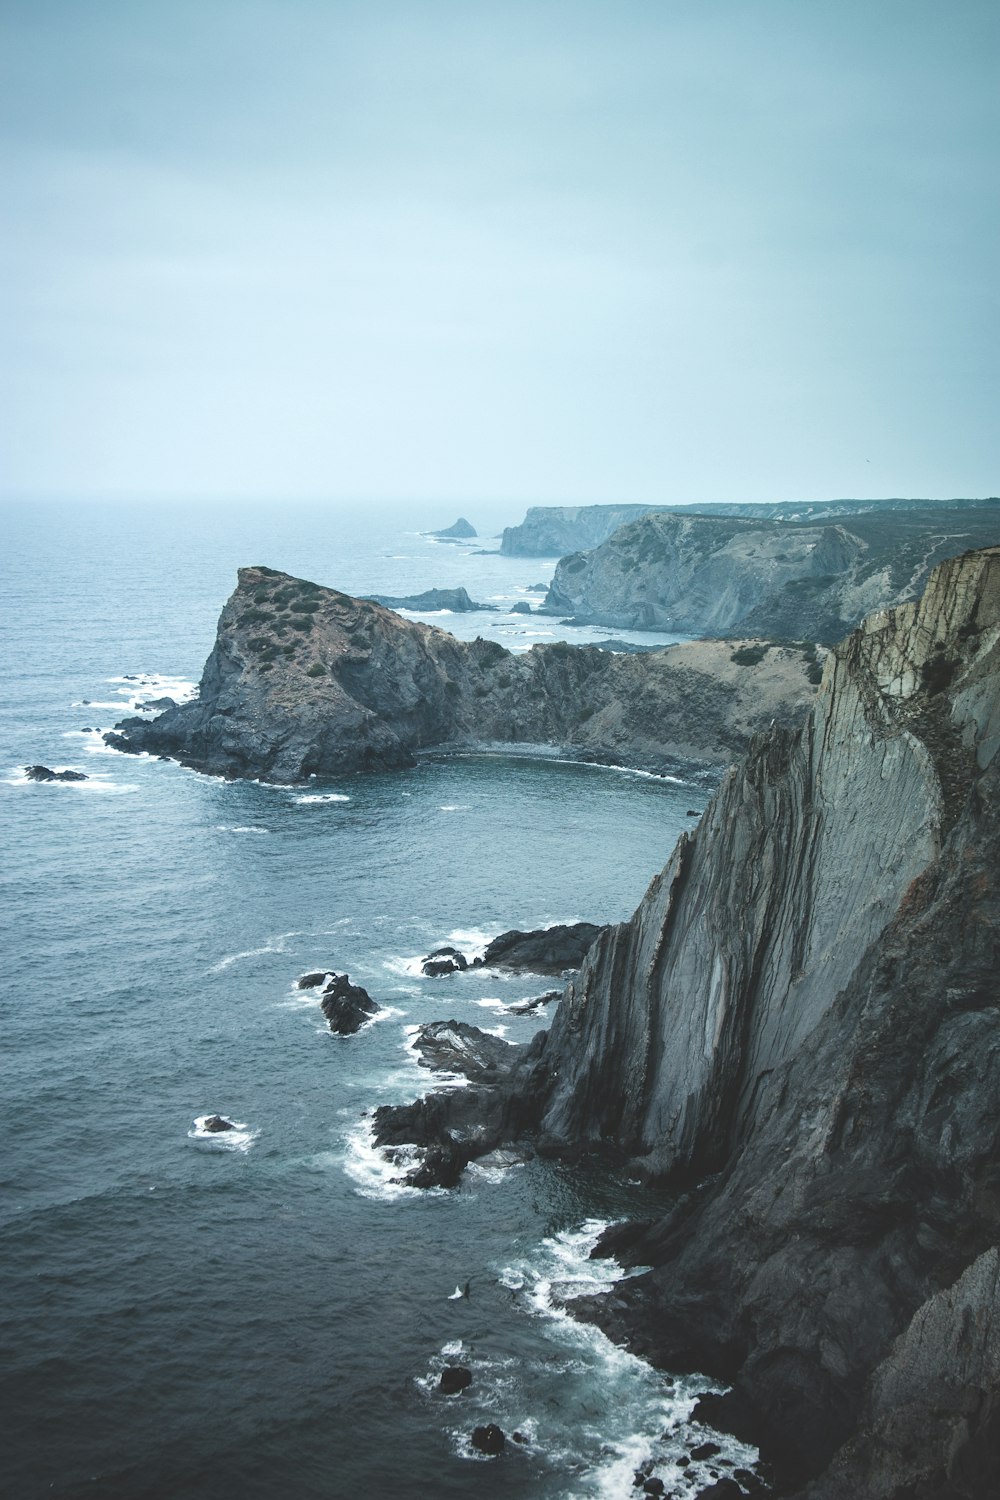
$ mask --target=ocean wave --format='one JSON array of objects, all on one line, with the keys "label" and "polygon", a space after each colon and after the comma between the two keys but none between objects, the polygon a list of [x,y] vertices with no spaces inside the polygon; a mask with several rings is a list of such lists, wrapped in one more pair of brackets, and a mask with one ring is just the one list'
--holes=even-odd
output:
[{"label": "ocean wave", "polygon": [[[11,767],[8,775],[0,779],[4,784],[14,787],[39,787],[45,790],[56,789],[69,790],[92,794],[123,794],[134,793],[140,789],[136,783],[114,781],[107,773],[85,772],[86,779],[78,781],[54,781],[34,782],[25,775],[23,766]],[[75,766],[58,766],[51,769],[58,771],[69,769],[80,770]]]},{"label": "ocean wave", "polygon": [[243,960],[286,951],[286,944],[290,939],[302,935],[297,931],[291,931],[273,937],[269,937],[263,945],[250,950],[246,950],[224,957],[215,964],[211,966],[207,972],[212,973],[222,972],[234,964]]},{"label": "ocean wave", "polygon": [[222,1116],[233,1128],[214,1132],[206,1128],[207,1121],[214,1117],[211,1113],[195,1118],[192,1128],[187,1132],[188,1138],[221,1150],[245,1152],[250,1149],[260,1134],[259,1129],[251,1127],[247,1123],[231,1120],[226,1116]]},{"label": "ocean wave", "polygon": [[266,834],[271,831],[261,825],[214,825],[215,831],[239,834]]},{"label": "ocean wave", "polygon": [[354,1184],[354,1191],[363,1197],[382,1202],[417,1202],[429,1196],[441,1196],[449,1190],[436,1188],[416,1188],[394,1180],[420,1164],[422,1153],[418,1147],[392,1147],[391,1154],[374,1144],[370,1119],[365,1117],[346,1135],[343,1168],[344,1173]]},{"label": "ocean wave", "polygon": [[344,803],[352,801],[350,796],[345,794],[330,793],[326,794],[304,794],[293,797],[293,802],[300,805],[328,803]]}]

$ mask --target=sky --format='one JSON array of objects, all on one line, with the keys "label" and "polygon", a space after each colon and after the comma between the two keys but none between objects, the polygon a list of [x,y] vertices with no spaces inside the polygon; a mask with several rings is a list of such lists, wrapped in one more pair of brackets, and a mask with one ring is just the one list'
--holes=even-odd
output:
[{"label": "sky", "polygon": [[638,503],[1000,494],[1000,343],[997,318],[1000,5],[988,0],[320,0],[0,0],[0,496],[442,502]]}]

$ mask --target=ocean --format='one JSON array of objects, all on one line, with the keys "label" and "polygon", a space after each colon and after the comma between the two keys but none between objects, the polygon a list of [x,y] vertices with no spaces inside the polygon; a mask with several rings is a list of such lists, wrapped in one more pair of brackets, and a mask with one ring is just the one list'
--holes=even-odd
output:
[{"label": "ocean", "polygon": [[[539,1160],[470,1169],[460,1189],[425,1193],[393,1183],[395,1168],[371,1147],[367,1116],[378,1104],[415,1098],[434,1084],[411,1050],[413,1028],[426,1020],[461,1019],[525,1042],[546,1019],[511,1016],[506,1006],[549,988],[549,980],[480,971],[422,979],[418,959],[445,941],[472,955],[501,929],[626,918],[709,790],[697,783],[518,755],[428,756],[413,770],[286,787],[222,782],[167,763],[108,751],[100,734],[139,702],[193,691],[239,565],[260,562],[351,592],[401,595],[460,584],[498,612],[426,617],[466,638],[482,633],[517,651],[541,640],[619,637],[509,610],[551,576],[554,560],[500,558],[493,539],[452,546],[421,534],[455,519],[439,507],[9,505],[3,512],[0,794],[4,824],[0,1300],[4,1492],[17,1500],[36,1496],[210,1500],[372,1496],[627,1496],[646,1457],[685,1494],[750,1454],[728,1438],[714,1464],[675,1463],[700,1435],[687,1421],[703,1380],[658,1374],[564,1311],[566,1299],[611,1285],[618,1268],[586,1257],[602,1224],[650,1209],[650,1196],[619,1174]],[[299,974],[326,966],[347,973],[385,1007],[375,1022],[351,1038],[333,1037]],[[484,1459],[469,1446],[473,1427],[493,1422],[509,1439],[500,1458]],[[34,785],[22,773],[30,762],[85,771],[86,782]],[[468,1390],[446,1398],[436,1382],[449,1362],[473,1371]],[[198,1123],[217,1111],[240,1127],[213,1137]],[[483,535],[520,514],[471,515]]]}]

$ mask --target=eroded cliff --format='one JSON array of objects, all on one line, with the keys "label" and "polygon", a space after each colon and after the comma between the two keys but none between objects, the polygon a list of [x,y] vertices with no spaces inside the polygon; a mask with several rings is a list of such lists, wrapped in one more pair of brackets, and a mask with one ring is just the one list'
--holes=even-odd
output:
[{"label": "eroded cliff", "polygon": [[446,632],[402,618],[388,609],[263,567],[240,569],[238,587],[225,606],[196,699],[152,719],[125,720],[108,740],[119,749],[164,754],[211,773],[292,781],[310,776],[413,765],[415,753],[432,747],[469,748],[508,744],[555,746],[574,755],[656,769],[679,759],[725,766],[771,718],[793,723],[805,713],[814,695],[811,650],[778,646],[752,649],[748,660],[734,659],[733,643],[696,642],[645,655],[618,655],[601,649],[553,643],[516,655],[489,641],[460,642]]},{"label": "eroded cliff", "polygon": [[525,1133],[548,1151],[608,1150],[685,1192],[672,1214],[637,1233],[627,1257],[650,1268],[589,1309],[608,1331],[667,1368],[699,1369],[734,1382],[735,1394],[716,1408],[769,1447],[784,1487],[815,1496],[968,1500],[987,1492],[998,1463],[996,1246],[1000,1230],[1000,548],[984,549],[939,565],[920,601],[876,614],[832,652],[812,715],[799,731],[774,730],[755,741],[745,762],[730,771],[695,834],[684,837],[631,920],[602,934],[561,1003],[549,1034],[536,1039],[504,1088],[409,1106],[410,1118],[379,1122],[389,1138],[445,1141],[467,1157]]},{"label": "eroded cliff", "polygon": [[767,507],[747,507],[743,513],[719,511],[713,514],[650,513],[620,528],[593,549],[562,557],[544,605],[547,611],[614,626],[670,629],[700,633],[727,633],[735,629],[771,637],[806,637],[830,643],[841,638],[872,610],[918,597],[937,562],[973,547],[1000,543],[1000,501],[926,507],[885,504],[838,514],[831,505],[806,522],[797,514],[747,517]]}]

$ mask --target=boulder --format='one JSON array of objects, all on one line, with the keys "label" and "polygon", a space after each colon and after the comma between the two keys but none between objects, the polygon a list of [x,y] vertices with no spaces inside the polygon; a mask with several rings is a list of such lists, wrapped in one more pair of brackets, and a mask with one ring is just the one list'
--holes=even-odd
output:
[{"label": "boulder", "polygon": [[511,1014],[520,1016],[534,1014],[542,1007],[561,998],[563,991],[559,990],[551,990],[540,995],[524,1001],[509,1005],[507,1009]]},{"label": "boulder", "polygon": [[489,944],[479,964],[488,967],[545,974],[561,974],[564,970],[578,968],[587,952],[604,928],[594,924],[582,922],[526,932],[513,930],[502,933]]},{"label": "boulder", "polygon": [[422,1065],[434,1069],[458,1073],[474,1081],[488,1081],[508,1072],[522,1049],[467,1023],[450,1020],[428,1023],[420,1027],[413,1045]]},{"label": "boulder", "polygon": [[89,778],[83,773],[71,770],[54,771],[44,765],[32,765],[24,768],[27,779],[34,782],[75,782],[84,781]]},{"label": "boulder", "polygon": [[317,987],[323,983],[327,979],[332,977],[332,971],[328,970],[311,972],[299,977],[295,984],[298,989],[303,990]]},{"label": "boulder", "polygon": [[441,1145],[429,1148],[420,1164],[402,1177],[394,1180],[409,1186],[423,1188],[452,1188],[457,1186],[468,1159],[457,1149],[452,1141]]},{"label": "boulder", "polygon": [[439,1391],[445,1395],[453,1395],[458,1394],[465,1390],[472,1382],[472,1372],[466,1367],[454,1365],[447,1366],[442,1370],[438,1386]]},{"label": "boulder", "polygon": [[203,1125],[203,1130],[213,1133],[219,1133],[233,1130],[236,1128],[233,1122],[217,1114],[215,1114],[206,1118]]},{"label": "boulder", "polygon": [[496,1424],[491,1423],[486,1425],[476,1427],[471,1436],[471,1444],[478,1451],[490,1456],[500,1455],[505,1446],[505,1436],[503,1432]]},{"label": "boulder", "polygon": [[465,970],[469,967],[467,959],[459,950],[449,946],[444,946],[435,950],[422,961],[421,968],[425,977],[440,977],[452,973]]},{"label": "boulder", "polygon": [[533,610],[529,602],[525,600],[521,600],[510,606],[509,612],[513,614],[532,614]]},{"label": "boulder", "polygon": [[362,987],[351,983],[348,975],[332,974],[322,993],[321,1007],[332,1032],[342,1035],[354,1034],[381,1008]]}]

